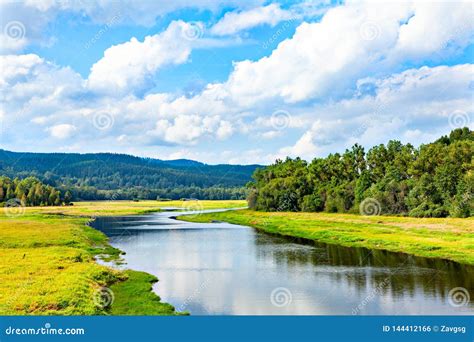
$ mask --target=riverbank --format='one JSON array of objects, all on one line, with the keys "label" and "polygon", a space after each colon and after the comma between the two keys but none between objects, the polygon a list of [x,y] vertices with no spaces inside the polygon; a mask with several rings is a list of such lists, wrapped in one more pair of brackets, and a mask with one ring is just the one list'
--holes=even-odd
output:
[{"label": "riverbank", "polygon": [[171,201],[167,202],[147,201],[134,202],[130,201],[104,201],[102,202],[84,202],[65,207],[39,207],[0,209],[0,315],[99,315],[103,314],[124,315],[172,315],[177,313],[171,305],[161,302],[159,297],[152,290],[152,284],[157,281],[155,277],[142,272],[128,271],[121,271],[96,263],[96,257],[111,261],[119,261],[121,252],[109,245],[107,236],[87,225],[93,217],[111,215],[132,215],[158,211],[165,207],[175,207],[187,210],[197,210],[245,206],[245,201]]},{"label": "riverbank", "polygon": [[195,216],[179,216],[178,219],[191,222],[202,222],[223,221],[234,224],[249,226],[270,233],[351,247],[359,247],[411,254],[417,256],[450,260],[464,264],[474,265],[474,218],[461,219],[453,218],[416,218],[381,216],[364,216],[349,214],[274,212],[259,212],[248,210],[233,211],[203,214]]}]

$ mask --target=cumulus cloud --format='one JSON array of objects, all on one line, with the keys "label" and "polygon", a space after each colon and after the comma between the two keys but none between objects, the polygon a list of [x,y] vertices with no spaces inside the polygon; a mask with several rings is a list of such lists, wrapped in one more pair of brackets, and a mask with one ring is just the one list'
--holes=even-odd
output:
[{"label": "cumulus cloud", "polygon": [[472,41],[472,37],[474,26],[472,19],[472,2],[466,1],[455,6],[450,2],[433,4],[428,2],[415,2],[411,10],[415,15],[399,28],[399,37],[393,53],[398,59],[402,57],[423,58],[430,54],[435,53],[443,55],[443,49],[448,53],[452,53],[451,49],[455,49],[465,46],[467,42]]},{"label": "cumulus cloud", "polygon": [[280,4],[270,4],[265,6],[238,12],[228,12],[210,29],[211,33],[217,35],[229,35],[261,25],[269,25],[273,27],[282,21],[293,18],[293,14],[289,11],[281,9]]},{"label": "cumulus cloud", "polygon": [[196,144],[197,140],[205,136],[214,136],[220,139],[225,139],[232,135],[233,131],[233,128],[230,122],[223,120],[218,116],[181,115],[178,115],[171,120],[162,119],[157,122],[154,130],[148,132],[149,135],[169,143],[185,145],[192,145]]},{"label": "cumulus cloud", "polygon": [[[302,23],[297,29],[294,36],[281,42],[271,54],[256,61],[246,60],[234,63],[234,68],[226,82],[209,85],[202,93],[190,99],[180,99],[171,103],[172,107],[188,107],[195,103],[206,103],[208,108],[219,107],[223,104],[232,104],[232,111],[245,110],[262,104],[281,100],[291,105],[310,100],[335,100],[345,97],[354,91],[357,80],[369,74],[388,75],[405,62],[413,62],[413,49],[408,47],[403,39],[413,31],[420,45],[436,40],[437,44],[429,44],[431,48],[419,49],[416,54],[416,58],[430,58],[445,46],[439,42],[448,43],[461,49],[471,43],[467,33],[459,35],[459,27],[467,27],[470,22],[470,3],[438,3],[428,6],[409,2],[384,4],[357,2],[329,9],[319,23]],[[429,27],[438,25],[438,20],[449,21],[451,25],[446,24],[441,38],[424,37],[416,34],[418,25],[410,25],[417,17],[422,17],[425,25]],[[448,11],[453,14],[447,17],[442,14]],[[410,54],[404,55],[404,45]],[[414,40],[410,46],[416,45]]]},{"label": "cumulus cloud", "polygon": [[[190,155],[198,155],[200,143],[222,144],[237,134],[259,146],[251,161],[267,161],[276,156],[299,155],[308,158],[334,151],[340,151],[356,142],[369,146],[393,138],[406,139],[417,144],[451,129],[449,118],[455,110],[472,117],[472,65],[423,67],[424,63],[454,55],[473,42],[469,16],[471,6],[468,2],[424,4],[409,2],[385,4],[356,2],[328,9],[320,21],[301,23],[293,36],[283,41],[268,55],[254,61],[248,60],[236,62],[226,81],[209,84],[192,96],[170,93],[142,95],[149,89],[151,80],[163,67],[188,62],[195,42],[182,36],[189,24],[181,21],[174,21],[161,33],[146,37],[142,42],[135,39],[110,47],[91,69],[90,74],[86,80],[69,68],[55,65],[34,54],[0,57],[0,85],[3,121],[21,123],[22,130],[9,129],[4,141],[49,144],[50,136],[63,140],[65,149],[82,148],[86,145],[105,149],[116,144],[134,151],[158,146],[173,147],[185,146]],[[283,130],[272,127],[271,115],[277,110],[287,110],[292,118]],[[113,117],[113,128],[104,130],[95,129],[93,122],[97,113],[110,113]],[[237,162],[239,155],[219,153],[221,157]],[[438,27],[429,34],[422,34],[421,27]],[[243,20],[239,30],[257,22]],[[263,137],[268,144],[259,143]],[[241,15],[250,11],[237,11]]]},{"label": "cumulus cloud", "polygon": [[454,66],[424,67],[417,69],[412,69],[380,79],[370,79],[374,86],[374,94],[347,99],[313,108],[317,114],[307,114],[315,120],[308,130],[304,132],[295,144],[280,149],[280,155],[302,156],[309,159],[337,151],[342,151],[357,142],[366,146],[371,146],[385,142],[389,139],[395,139],[416,144],[426,143],[454,128],[458,128],[452,116],[458,113],[464,113],[465,120],[458,125],[474,127],[474,123],[468,119],[473,113],[470,84],[473,67],[472,63]]},{"label": "cumulus cloud", "polygon": [[49,0],[28,0],[24,1],[24,8],[32,8],[38,10],[43,13],[52,13],[56,14],[66,11],[76,13],[80,13],[89,17],[95,22],[103,24],[110,21],[114,13],[121,12],[125,14],[122,20],[125,24],[133,23],[149,27],[154,25],[156,18],[181,9],[190,9],[209,10],[214,12],[220,9],[224,6],[230,6],[240,8],[245,8],[259,4],[263,1],[259,0],[248,0],[244,2],[237,0],[195,0],[191,1],[187,0],[162,1],[146,0],[139,1],[129,0],[99,1],[92,1],[70,0],[65,1]]},{"label": "cumulus cloud", "polygon": [[[434,53],[441,50],[447,42],[459,47],[465,47],[469,42],[468,33],[459,35],[459,26],[469,26],[471,6],[469,2],[459,3],[438,3],[429,5],[405,3],[385,3],[381,4],[370,2],[370,4],[356,3],[329,9],[319,23],[303,23],[297,29],[293,37],[280,43],[271,55],[254,62],[248,60],[237,63],[225,86],[233,96],[239,97],[241,101],[251,105],[255,102],[275,97],[279,97],[290,103],[311,99],[344,95],[357,79],[366,73],[386,73],[411,58],[404,55],[405,47],[411,53],[416,45],[428,45],[428,47],[416,50],[416,58],[429,58]],[[424,18],[424,27],[439,26],[439,22],[450,22],[439,28],[443,30],[442,36],[434,37],[417,34],[418,26],[410,23],[420,17]],[[409,45],[403,38],[414,34]],[[399,24],[406,20],[408,24]],[[444,14],[449,11],[450,17]]]},{"label": "cumulus cloud", "polygon": [[71,137],[71,135],[75,132],[77,128],[73,125],[69,124],[59,124],[51,127],[46,130],[50,132],[50,133],[53,138],[64,139]]},{"label": "cumulus cloud", "polygon": [[47,116],[57,111],[66,112],[68,108],[72,107],[76,108],[81,105],[77,95],[84,90],[82,77],[67,67],[60,67],[48,62],[33,53],[26,55],[14,55],[0,56],[0,68],[2,72],[0,75],[0,83],[1,103],[10,120],[23,120],[35,117]]},{"label": "cumulus cloud", "polygon": [[0,1],[0,10],[1,14],[0,19],[0,53],[5,54],[12,53],[24,50],[29,44],[34,43],[41,45],[47,44],[51,42],[51,38],[46,37],[43,32],[47,25],[53,17],[46,13],[42,13],[35,9],[30,8],[21,2],[11,1]]},{"label": "cumulus cloud", "polygon": [[191,42],[186,36],[186,32],[192,29],[191,24],[180,21],[173,21],[164,32],[151,36],[147,36],[142,43],[135,38],[133,38],[128,42],[110,47],[104,52],[104,56],[92,66],[88,80],[90,88],[97,91],[120,95],[124,93],[132,91],[136,92],[142,90],[148,80],[155,74],[157,70],[167,65],[183,63],[187,61],[191,52]]},{"label": "cumulus cloud", "polygon": [[[141,1],[127,0],[101,1],[67,0],[27,0],[25,1],[0,1],[0,26],[3,30],[0,34],[0,53],[10,53],[22,51],[29,45],[34,44],[47,46],[54,43],[54,37],[49,37],[45,34],[48,25],[62,15],[67,14],[72,14],[71,21],[82,21],[87,20],[96,25],[109,25],[113,26],[126,25],[138,25],[146,27],[151,27],[155,24],[157,19],[177,10],[187,9],[208,10],[216,13],[225,6],[243,10],[260,5],[263,1],[259,0],[240,1],[236,0],[197,0],[191,1],[185,0],[161,1],[145,0]],[[5,30],[13,25],[14,29]]]}]

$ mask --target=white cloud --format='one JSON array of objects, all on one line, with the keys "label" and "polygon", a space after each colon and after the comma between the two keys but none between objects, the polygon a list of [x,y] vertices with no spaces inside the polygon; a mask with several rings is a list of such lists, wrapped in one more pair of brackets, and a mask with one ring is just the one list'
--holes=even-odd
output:
[{"label": "white cloud", "polygon": [[[319,23],[303,23],[297,29],[293,37],[282,42],[268,57],[264,57],[257,61],[244,61],[235,63],[234,69],[226,82],[209,85],[202,93],[191,98],[170,99],[167,104],[162,104],[160,108],[168,108],[169,112],[186,114],[205,113],[210,110],[213,114],[236,118],[249,110],[255,113],[272,113],[269,107],[284,100],[289,108],[294,108],[298,103],[310,100],[338,101],[352,94],[356,89],[356,82],[368,74],[387,76],[404,61],[399,35],[402,28],[406,34],[415,29],[409,24],[419,16],[426,18],[424,23],[435,26],[439,17],[451,7],[457,7],[449,18],[450,22],[464,25],[470,20],[466,15],[471,8],[469,3],[443,4],[436,3],[431,6],[415,5],[411,2],[383,4],[357,2],[329,9]],[[446,30],[443,34],[443,40],[450,39],[451,43],[464,48],[469,42],[467,36],[457,37],[458,29],[453,25],[446,25]],[[430,58],[435,51],[424,49],[424,58]],[[433,98],[433,93],[421,93],[413,91],[418,96]],[[312,119],[300,121],[300,127]],[[444,47],[440,46],[438,51],[442,51]],[[420,41],[426,38],[418,37]]]},{"label": "white cloud", "polygon": [[266,24],[273,27],[280,22],[292,18],[293,14],[289,11],[281,9],[280,5],[275,3],[260,7],[259,7],[244,11],[236,12],[228,12],[210,29],[211,33],[217,35],[229,35],[258,26]]},{"label": "white cloud", "polygon": [[50,132],[51,136],[55,138],[61,139],[65,139],[71,137],[71,136],[77,129],[74,125],[68,124],[58,124],[47,129],[48,132]]},{"label": "white cloud", "polygon": [[[445,66],[430,68],[411,69],[382,79],[371,79],[375,88],[374,95],[366,95],[323,105],[316,106],[313,111],[308,108],[308,116],[316,120],[310,128],[302,134],[301,138],[293,145],[280,149],[282,155],[300,156],[310,159],[337,151],[341,152],[357,142],[365,146],[371,146],[387,142],[390,138],[417,144],[429,142],[456,127],[450,125],[452,115],[457,112],[464,113],[466,118],[473,114],[470,85],[473,65],[466,64],[449,67]],[[473,128],[474,124],[465,120],[465,124]]]},{"label": "white cloud", "polygon": [[122,19],[123,23],[128,24],[132,23],[149,27],[155,24],[156,18],[181,9],[193,9],[217,11],[224,6],[228,6],[240,8],[245,8],[259,4],[261,0],[248,0],[244,2],[237,0],[195,0],[191,1],[187,0],[162,1],[144,0],[141,1],[131,0],[98,1],[40,0],[26,0],[22,7],[35,9],[44,14],[49,13],[56,15],[65,11],[76,13],[80,13],[87,16],[97,23],[107,23],[116,13],[120,12],[124,14]]},{"label": "white cloud", "polygon": [[233,135],[234,130],[231,123],[227,121],[221,120],[219,124],[219,126],[216,132],[216,137],[219,139],[223,140],[228,138]]},{"label": "white cloud", "polygon": [[260,134],[260,136],[264,139],[273,139],[282,135],[282,131],[280,130],[273,130],[271,131],[267,131]]},{"label": "white cloud", "polygon": [[[41,0],[9,1],[0,1],[0,26],[4,34],[0,33],[0,53],[22,52],[29,44],[42,45],[49,45],[55,42],[54,37],[47,37],[46,33],[49,25],[62,15],[70,15],[70,21],[74,24],[83,24],[84,20],[90,20],[93,24],[113,26],[126,25],[136,25],[151,27],[156,23],[157,19],[169,13],[183,9],[209,10],[216,13],[224,7],[243,9],[254,7],[261,4],[262,0],[250,0],[246,1],[232,0],[192,0],[157,1],[147,0],[138,1],[132,0],[97,1],[76,0]],[[18,38],[15,33],[14,39],[4,33],[8,31],[4,28],[13,22],[19,22],[24,28],[22,37]],[[19,32],[15,30],[10,32]]]},{"label": "white cloud", "polygon": [[23,77],[27,75],[31,72],[32,68],[44,62],[40,57],[34,54],[29,54],[27,55],[19,55],[21,56],[14,55],[0,56],[0,69],[2,72],[0,76],[0,86],[7,86],[14,78]]},{"label": "white cloud", "polygon": [[311,159],[311,156],[316,156],[318,149],[314,142],[314,133],[310,131],[306,131],[301,137],[293,146],[287,147],[280,149],[279,153],[283,156],[301,157]]},{"label": "white cloud", "polygon": [[214,136],[220,139],[224,139],[228,137],[233,133],[233,129],[230,123],[221,119],[220,117],[216,116],[183,115],[177,115],[174,119],[170,120],[164,119],[158,120],[154,129],[154,130],[147,132],[149,136],[160,139],[168,143],[186,145],[192,145],[196,144],[197,140],[206,136]]},{"label": "white cloud", "polygon": [[34,43],[41,45],[43,43],[51,41],[43,35],[43,31],[47,26],[48,22],[54,18],[47,13],[42,13],[35,9],[27,7],[24,3],[17,1],[0,1],[0,26],[1,30],[0,35],[0,53],[5,54],[24,50],[29,44]]},{"label": "white cloud", "polygon": [[[143,41],[132,40],[107,49],[103,58],[94,65],[87,81],[69,68],[57,66],[35,55],[0,56],[0,87],[3,118],[8,124],[20,129],[8,129],[3,142],[56,149],[57,145],[48,135],[64,140],[64,149],[108,149],[120,144],[120,148],[129,151],[155,151],[157,145],[164,149],[178,149],[185,145],[190,156],[203,156],[201,143],[212,142],[217,154],[235,143],[227,141],[237,132],[245,137],[246,150],[252,149],[252,144],[258,144],[259,152],[252,155],[251,161],[267,161],[276,156],[301,155],[308,158],[344,149],[358,141],[368,147],[394,137],[417,143],[450,130],[449,117],[455,110],[472,114],[471,87],[472,65],[444,66],[433,68],[421,67],[424,60],[452,55],[469,43],[471,38],[465,29],[470,8],[465,3],[421,5],[411,3],[383,4],[357,2],[330,9],[320,22],[300,24],[293,37],[282,42],[271,54],[256,61],[237,61],[226,82],[208,84],[201,92],[192,97],[173,94],[149,94],[142,98],[140,93],[147,90],[147,82],[164,66],[187,62],[195,41],[183,39],[182,34],[188,23],[174,22],[162,33],[148,37]],[[289,111],[291,118],[288,129],[276,130],[271,124],[271,115],[277,110]],[[98,113],[113,113],[113,129],[101,130],[93,128],[93,118]],[[434,36],[419,34],[420,21],[425,25],[438,25],[438,20],[443,23],[444,31],[432,30]],[[237,152],[218,155],[233,161],[246,159]],[[406,64],[414,65],[413,69],[402,71]],[[273,140],[260,145],[261,138]],[[440,18],[444,12],[452,15]]]},{"label": "white cloud", "polygon": [[459,46],[463,46],[472,39],[474,24],[472,20],[473,9],[471,1],[466,1],[454,7],[452,2],[442,2],[434,4],[429,2],[414,2],[412,10],[415,15],[409,19],[407,23],[401,26],[399,32],[399,36],[394,54],[399,58],[402,57],[422,58],[432,53],[452,52],[450,48],[456,48]]},{"label": "white cloud", "polygon": [[138,91],[142,90],[147,81],[155,74],[157,70],[167,65],[183,63],[187,61],[191,52],[191,41],[185,36],[191,25],[182,21],[173,21],[164,32],[151,36],[147,36],[142,43],[135,38],[133,38],[128,42],[110,47],[104,53],[104,57],[92,66],[88,81],[91,89],[112,94],[120,95],[130,91]]},{"label": "white cloud", "polygon": [[0,32],[0,52],[3,53],[8,53],[17,51],[21,50],[26,47],[27,43],[28,45],[28,40],[24,37],[17,38],[13,38],[10,36],[6,34]]},{"label": "white cloud", "polygon": [[[464,47],[470,42],[466,34],[459,35],[458,27],[470,25],[471,6],[470,2],[458,3],[438,3],[425,6],[406,3],[371,3],[367,4],[356,3],[329,9],[319,23],[303,23],[297,29],[293,37],[280,43],[271,55],[254,62],[249,60],[236,63],[234,70],[225,85],[229,92],[241,102],[249,106],[258,101],[279,97],[290,103],[311,99],[344,95],[357,79],[367,73],[384,73],[395,68],[404,60],[409,60],[411,55],[405,56],[403,52],[413,53],[413,46],[424,45],[428,41],[432,41],[428,48],[416,50],[416,57],[430,58],[435,51],[441,51],[447,41],[456,46]],[[438,26],[440,21],[450,23],[439,28],[442,32],[436,37],[417,34],[417,26],[409,24],[421,16],[426,27]],[[401,39],[415,33],[409,45]],[[409,19],[407,26],[399,23]]]},{"label": "white cloud", "polygon": [[[83,91],[83,80],[79,75],[67,67],[59,67],[33,54],[15,56],[15,55],[0,56],[0,81],[1,105],[8,114],[8,120],[16,121],[20,121],[24,120],[29,121],[35,117],[46,117],[58,111],[64,114],[72,107],[76,107],[81,105],[77,95]],[[19,132],[11,132],[14,133],[19,134]]]}]

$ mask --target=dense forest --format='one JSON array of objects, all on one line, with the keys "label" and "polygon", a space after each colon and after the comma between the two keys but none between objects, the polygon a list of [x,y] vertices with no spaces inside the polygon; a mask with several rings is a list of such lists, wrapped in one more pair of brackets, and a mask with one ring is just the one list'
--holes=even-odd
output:
[{"label": "dense forest", "polygon": [[0,150],[0,174],[14,178],[36,177],[43,182],[64,192],[70,191],[74,200],[138,199],[176,199],[185,198],[208,199],[244,199],[247,193],[245,187],[258,165],[209,165],[189,160],[179,160],[165,161],[157,159],[136,157],[128,155],[108,153],[88,154],[62,153],[22,153]]},{"label": "dense forest", "polygon": [[249,183],[249,206],[258,210],[275,211],[296,211],[357,212],[368,215],[386,214],[407,215],[418,217],[466,217],[473,216],[474,166],[473,160],[474,144],[474,132],[466,128],[453,130],[448,136],[444,136],[432,143],[415,148],[410,144],[393,141],[373,147],[366,153],[363,147],[357,144],[342,154],[336,153],[323,158],[316,158],[310,163],[298,158],[294,159],[278,160],[272,165],[258,170],[253,174],[254,182]]},{"label": "dense forest", "polygon": [[60,191],[49,185],[45,185],[38,179],[34,177],[28,177],[21,180],[17,178],[12,180],[9,178],[4,176],[0,176],[0,206],[44,206],[69,204],[72,198],[70,192],[66,192],[63,197]]}]

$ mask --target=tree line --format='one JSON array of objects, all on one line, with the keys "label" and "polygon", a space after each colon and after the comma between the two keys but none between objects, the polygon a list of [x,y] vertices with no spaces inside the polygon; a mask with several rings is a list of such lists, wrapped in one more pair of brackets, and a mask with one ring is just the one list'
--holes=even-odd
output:
[{"label": "tree line", "polygon": [[71,193],[67,190],[63,196],[59,190],[49,185],[43,184],[37,177],[28,177],[23,179],[15,178],[13,180],[5,176],[0,176],[0,204],[4,205],[41,206],[47,206],[69,204],[72,198]]},{"label": "tree line", "polygon": [[193,186],[188,187],[180,186],[174,188],[152,189],[145,187],[137,187],[108,190],[104,190],[89,186],[61,186],[60,189],[64,191],[70,191],[74,200],[129,200],[133,199],[138,200],[177,200],[185,198],[187,199],[212,200],[232,200],[245,199],[247,195],[248,191],[245,187],[220,187],[216,186],[205,188]]},{"label": "tree line", "polygon": [[88,154],[66,153],[22,153],[0,150],[0,174],[13,178],[17,177],[21,179],[32,176],[38,178],[44,183],[60,190],[64,193],[69,190],[74,200],[141,199],[176,199],[185,198],[208,199],[245,199],[247,192],[245,185],[258,165],[209,165],[189,160],[180,160],[166,161],[148,158],[143,158],[120,154],[108,153]]},{"label": "tree line", "polygon": [[142,200],[159,200],[198,199],[224,200],[229,199],[233,200],[246,198],[248,192],[246,188],[240,187],[231,188],[219,187],[199,188],[201,187],[179,187],[172,189],[155,189],[139,188],[111,190],[99,190],[94,187],[60,187],[59,189],[47,184],[45,184],[35,177],[27,177],[23,179],[18,178],[12,179],[5,176],[0,176],[0,206],[8,205],[37,206],[68,205],[74,200],[88,199],[89,200],[127,200],[131,199]]},{"label": "tree line", "polygon": [[343,153],[330,154],[325,158],[315,158],[309,163],[299,158],[282,160],[278,160],[268,167],[257,169],[253,175],[254,181],[247,184],[249,190],[248,201],[251,208],[268,211],[349,212],[365,214],[384,214],[407,215],[417,217],[466,217],[473,216],[474,168],[473,158],[474,146],[474,132],[466,127],[453,130],[448,136],[444,136],[432,143],[415,148],[410,144],[403,144],[399,141],[393,141],[373,147],[366,153],[364,148],[357,144]]}]

